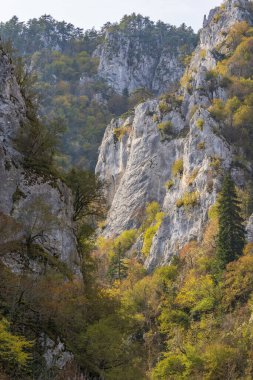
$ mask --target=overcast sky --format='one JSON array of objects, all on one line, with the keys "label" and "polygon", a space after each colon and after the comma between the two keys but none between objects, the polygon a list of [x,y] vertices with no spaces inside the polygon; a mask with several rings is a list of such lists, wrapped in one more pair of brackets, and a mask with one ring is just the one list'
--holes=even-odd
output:
[{"label": "overcast sky", "polygon": [[124,14],[139,13],[150,18],[155,21],[159,19],[165,22],[175,25],[179,25],[183,22],[197,30],[202,26],[203,16],[212,8],[220,4],[223,0],[9,0],[1,2],[0,21],[7,21],[14,15],[18,16],[20,20],[25,21],[31,18],[38,17],[44,14],[50,14],[59,21],[64,20],[71,23],[80,28],[87,29],[94,27],[98,28],[108,21],[114,22],[119,21]]}]

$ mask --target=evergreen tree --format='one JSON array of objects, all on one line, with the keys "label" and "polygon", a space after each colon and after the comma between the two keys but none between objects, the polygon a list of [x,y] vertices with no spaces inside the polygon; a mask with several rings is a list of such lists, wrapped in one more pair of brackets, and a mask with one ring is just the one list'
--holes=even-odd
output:
[{"label": "evergreen tree", "polygon": [[235,186],[230,174],[225,176],[220,196],[218,208],[219,224],[219,229],[217,243],[217,256],[219,264],[222,269],[230,262],[235,260],[242,255],[245,242],[245,238],[246,232],[243,224],[243,220],[240,214],[241,210],[240,206],[240,202],[237,196]]},{"label": "evergreen tree", "polygon": [[128,267],[126,263],[126,259],[125,257],[124,250],[121,243],[114,247],[114,254],[111,259],[110,265],[108,273],[109,277],[113,280],[118,280],[121,282],[127,275]]}]

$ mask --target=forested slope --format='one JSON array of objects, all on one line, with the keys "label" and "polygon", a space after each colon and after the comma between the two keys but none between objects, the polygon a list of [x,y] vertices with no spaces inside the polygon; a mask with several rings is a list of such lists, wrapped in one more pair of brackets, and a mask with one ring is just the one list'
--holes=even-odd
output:
[{"label": "forested slope", "polygon": [[[40,116],[43,108],[56,113],[62,108],[54,108],[55,92],[59,84],[88,83],[97,84],[98,76],[93,69],[102,36],[90,31],[87,35],[69,25],[57,23],[50,18],[19,25],[15,18],[12,22],[20,27],[20,44],[31,26],[54,24],[44,37],[35,41],[42,51],[31,52],[29,46],[23,47],[29,67],[34,63],[39,77],[48,70],[46,79],[33,82],[19,60],[14,67],[3,46],[0,55],[0,129],[1,133],[0,148],[1,182],[0,197],[0,377],[9,380],[95,380],[171,380],[194,379],[218,380],[253,379],[253,333],[253,263],[252,118],[253,2],[246,0],[227,0],[205,19],[198,46],[187,60],[187,67],[178,87],[171,86],[161,97],[143,102],[130,112],[113,120],[105,131],[97,166],[98,177],[77,168],[60,170],[58,144],[62,131],[59,116],[47,119]],[[155,40],[161,24],[155,26],[145,19],[134,16],[124,18],[118,26],[107,25],[105,59],[110,51],[115,27],[120,41],[140,27],[155,28]],[[118,101],[124,99],[135,104],[148,95],[147,90],[114,95]],[[44,95],[52,93],[39,112],[35,88],[46,84]],[[86,47],[71,53],[67,49],[77,40]],[[123,82],[133,86],[133,77],[125,76]],[[65,38],[54,38],[61,28],[65,31]],[[108,97],[105,104],[106,113],[113,98]],[[80,72],[87,72],[87,77],[80,81]],[[120,51],[121,59],[127,51],[124,46]],[[38,68],[44,57],[43,72]],[[133,30],[125,29],[126,22]],[[55,47],[52,52],[47,44]]]},{"label": "forested slope", "polygon": [[[61,167],[76,166],[88,169],[94,169],[97,158],[97,152],[106,126],[113,117],[124,113],[140,102],[153,96],[153,92],[159,92],[162,88],[153,88],[149,76],[155,76],[156,85],[163,82],[163,89],[167,88],[177,83],[184,69],[184,57],[195,48],[196,36],[192,30],[184,25],[178,28],[160,22],[156,24],[148,19],[138,15],[124,16],[120,23],[112,24],[108,23],[99,31],[92,30],[85,32],[65,22],[59,22],[48,16],[43,16],[39,19],[33,19],[25,23],[14,17],[9,21],[0,25],[0,35],[3,41],[11,43],[16,51],[13,55],[22,56],[29,72],[32,71],[35,76],[34,81],[34,88],[40,96],[39,109],[41,114],[52,120],[56,119],[65,130],[61,145],[61,154],[56,158]],[[148,45],[155,45],[154,58],[150,57]],[[143,60],[141,65],[136,67],[136,60],[140,55]],[[117,87],[121,80],[120,75],[127,77],[119,87]],[[169,76],[169,82],[164,82],[164,76]],[[117,57],[123,53],[124,57],[119,61]],[[141,75],[145,75],[141,82],[137,80]],[[172,68],[168,68],[171,60]],[[106,72],[110,72],[109,78]],[[123,48],[124,52],[119,51]]]}]

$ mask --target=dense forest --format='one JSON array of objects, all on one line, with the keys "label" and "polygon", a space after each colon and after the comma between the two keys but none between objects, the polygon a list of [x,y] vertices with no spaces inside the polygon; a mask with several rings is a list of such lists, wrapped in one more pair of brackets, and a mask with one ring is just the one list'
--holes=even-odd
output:
[{"label": "dense forest", "polygon": [[115,33],[121,31],[127,35],[136,36],[148,44],[147,46],[153,45],[153,51],[158,38],[162,46],[182,46],[185,50],[185,56],[196,44],[197,39],[192,29],[183,25],[178,28],[161,22],[155,23],[147,18],[134,14],[130,16],[124,16],[120,23],[112,24],[108,23],[100,31],[90,30],[86,32],[68,23],[55,21],[51,16],[45,15],[38,19],[31,19],[26,23],[19,21],[17,17],[13,17],[10,21],[0,24],[0,34],[3,42],[12,46],[12,57],[22,57],[28,72],[34,74],[33,87],[39,98],[38,102],[40,115],[46,115],[48,121],[56,119],[61,125],[63,132],[61,143],[61,148],[56,158],[59,166],[63,168],[75,166],[84,169],[94,169],[97,159],[99,146],[106,126],[113,117],[123,114],[140,102],[153,96],[149,88],[137,89],[135,93],[129,94],[126,88],[123,94],[116,93],[97,73],[100,58],[93,54],[97,47],[105,42],[105,34],[108,30]]},{"label": "dense forest", "polygon": [[[250,169],[252,161],[253,79],[253,28],[245,21],[237,22],[227,34],[215,69],[205,71],[205,88],[200,90],[214,93],[217,88],[225,90],[228,96],[210,98],[206,110],[220,128],[215,131],[238,152],[236,166],[245,169],[247,187],[236,185],[232,171],[223,169],[220,159],[214,156],[210,170],[219,178],[220,186],[216,201],[208,210],[208,220],[200,239],[192,238],[167,264],[150,271],[144,263],[150,253],[153,239],[167,215],[157,201],[149,202],[142,212],[142,219],[138,226],[109,237],[103,234],[108,206],[104,194],[105,184],[94,174],[83,169],[94,168],[97,156],[97,149],[106,126],[110,119],[132,109],[137,104],[153,96],[147,88],[131,93],[118,94],[97,76],[98,60],[92,55],[97,46],[102,43],[105,29],[128,29],[129,23],[138,21],[138,16],[124,17],[119,24],[107,25],[99,33],[93,30],[85,33],[69,24],[57,22],[47,15],[24,24],[15,17],[0,27],[4,42],[1,51],[7,50],[12,56],[16,78],[25,102],[26,116],[13,143],[20,156],[23,170],[48,182],[55,188],[60,187],[59,182],[70,189],[73,206],[72,220],[79,259],[71,266],[64,262],[53,252],[49,254],[43,245],[56,221],[51,209],[39,197],[25,211],[22,218],[16,219],[13,215],[0,214],[0,380],[63,380],[67,379],[128,380],[180,380],[184,379],[229,380],[253,378],[253,244],[247,241],[246,224],[253,211],[252,175]],[[150,33],[158,33],[166,40],[177,37],[184,41],[195,39],[194,33],[184,26],[177,28],[145,19],[143,38],[150,38]],[[66,366],[55,365],[49,369],[43,349],[50,340],[54,348],[61,342],[70,358]],[[176,201],[177,212],[183,211],[188,219],[199,200],[199,194],[190,191]],[[161,112],[166,113],[172,101],[182,104],[183,91],[172,90],[161,98]],[[176,160],[172,166],[172,178],[164,185],[168,192],[183,175],[183,160]],[[181,85],[189,94],[194,91],[194,73],[190,65],[181,81]],[[157,125],[161,133],[166,138],[173,125],[167,120]],[[9,251],[15,255],[17,270],[13,271],[8,260]],[[197,118],[196,129],[203,131],[206,120]],[[17,201],[25,196],[18,188],[12,196]],[[193,106],[191,118],[199,111]],[[191,187],[197,174],[188,180]],[[207,53],[201,49],[200,55],[204,58]],[[21,262],[25,270],[18,270]],[[202,141],[199,151],[205,149]],[[8,42],[13,41],[14,50]]]}]

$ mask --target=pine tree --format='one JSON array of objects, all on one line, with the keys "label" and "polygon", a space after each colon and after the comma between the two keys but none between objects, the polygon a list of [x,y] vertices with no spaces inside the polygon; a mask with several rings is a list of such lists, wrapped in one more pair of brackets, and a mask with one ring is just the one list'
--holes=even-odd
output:
[{"label": "pine tree", "polygon": [[118,280],[121,282],[127,275],[128,267],[126,263],[126,260],[123,248],[120,242],[115,248],[114,246],[114,255],[112,256],[110,265],[108,273],[110,278],[113,280]]},{"label": "pine tree", "polygon": [[242,218],[240,212],[241,212],[240,203],[236,193],[235,185],[230,174],[225,176],[220,195],[218,208],[219,224],[219,229],[217,243],[217,256],[220,268],[223,269],[230,262],[235,260],[242,255],[245,242],[245,236],[246,234]]}]

